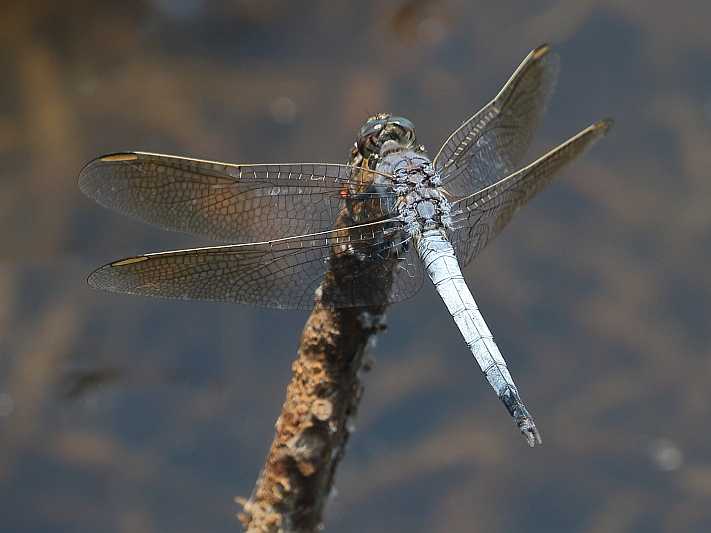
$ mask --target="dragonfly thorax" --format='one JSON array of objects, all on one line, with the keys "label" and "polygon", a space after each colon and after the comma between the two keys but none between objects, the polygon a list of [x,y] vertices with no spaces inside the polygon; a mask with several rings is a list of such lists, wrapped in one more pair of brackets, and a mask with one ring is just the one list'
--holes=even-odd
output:
[{"label": "dragonfly thorax", "polygon": [[377,167],[377,171],[393,175],[393,188],[398,197],[397,206],[400,218],[406,223],[407,230],[412,236],[426,230],[446,226],[449,222],[450,204],[440,191],[441,179],[439,173],[433,166],[427,154],[419,149],[405,148],[392,141],[388,141],[382,147]]}]

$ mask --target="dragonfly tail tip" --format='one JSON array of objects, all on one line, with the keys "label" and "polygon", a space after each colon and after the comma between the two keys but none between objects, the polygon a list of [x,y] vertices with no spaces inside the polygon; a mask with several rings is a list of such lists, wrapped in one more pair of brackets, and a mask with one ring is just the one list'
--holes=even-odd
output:
[{"label": "dragonfly tail tip", "polygon": [[540,433],[537,428],[532,418],[526,417],[519,422],[519,428],[522,434],[526,440],[529,447],[534,448],[536,444],[541,445],[542,443],[542,439]]}]

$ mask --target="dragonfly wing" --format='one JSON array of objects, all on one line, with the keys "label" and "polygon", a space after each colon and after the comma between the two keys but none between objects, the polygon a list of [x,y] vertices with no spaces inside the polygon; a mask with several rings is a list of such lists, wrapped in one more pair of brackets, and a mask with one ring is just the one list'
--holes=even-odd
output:
[{"label": "dragonfly wing", "polygon": [[[245,242],[263,241],[330,230],[339,213],[346,207],[359,211],[357,204],[367,203],[369,220],[360,219],[359,223],[386,218],[395,201],[386,184],[388,177],[357,167],[335,164],[288,164],[240,165],[141,152],[126,152],[99,157],[86,165],[79,175],[79,186],[84,193],[102,205],[163,228],[191,233],[220,241]],[[371,185],[373,180],[382,183],[377,189]]]},{"label": "dragonfly wing", "polygon": [[418,292],[422,286],[424,281],[424,271],[422,267],[422,262],[418,255],[414,245],[408,237],[394,268],[391,291],[388,302],[393,303],[405,300],[410,298]]},{"label": "dragonfly wing", "polygon": [[314,302],[314,293],[326,274],[337,276],[337,283],[330,284],[334,289],[322,299],[335,307],[381,305],[410,297],[419,289],[416,273],[406,278],[399,273],[400,267],[408,258],[408,243],[400,221],[388,220],[307,235],[265,242],[212,247],[148,254],[113,262],[100,268],[91,274],[88,281],[91,286],[115,292],[171,298],[223,301],[254,304],[266,307],[310,309]]},{"label": "dragonfly wing", "polygon": [[466,265],[508,224],[515,212],[548,184],[560,170],[579,156],[597,140],[606,134],[612,124],[612,120],[602,120],[590,126],[527,166],[483,190],[454,202],[451,207],[452,225],[449,236],[461,265]]},{"label": "dragonfly wing", "polygon": [[469,195],[488,186],[517,169],[530,144],[533,135],[553,91],[558,72],[558,56],[550,52],[549,45],[543,45],[530,52],[494,99],[452,133],[434,158],[434,165],[442,174],[444,189],[454,197]]}]

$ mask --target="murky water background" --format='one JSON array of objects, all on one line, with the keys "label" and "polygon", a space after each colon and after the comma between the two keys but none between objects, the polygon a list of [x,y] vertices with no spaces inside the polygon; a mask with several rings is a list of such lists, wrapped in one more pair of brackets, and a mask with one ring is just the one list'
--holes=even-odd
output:
[{"label": "murky water background", "polygon": [[602,116],[617,119],[613,133],[526,209],[467,271],[473,290],[544,436],[543,448],[529,450],[474,364],[435,291],[427,285],[416,299],[391,308],[388,331],[379,339],[355,433],[337,478],[338,491],[327,511],[329,532],[699,532],[711,530],[711,327],[711,57],[710,6],[696,1],[472,2],[462,0],[409,2],[212,2],[155,0],[129,3],[67,2],[6,3],[0,22],[0,518],[0,530],[10,532],[237,532],[235,495],[248,495],[266,455],[306,313],[270,311],[235,305],[157,301],[92,292],[83,281],[89,270],[107,261],[139,253],[208,243],[151,228],[98,207],[79,193],[75,178],[84,161],[105,152],[136,149],[239,162],[344,161],[362,119],[375,112],[390,111],[414,120],[421,139],[433,154],[450,131],[492,97],[530,48],[548,40],[562,57],[561,81],[531,157]]}]

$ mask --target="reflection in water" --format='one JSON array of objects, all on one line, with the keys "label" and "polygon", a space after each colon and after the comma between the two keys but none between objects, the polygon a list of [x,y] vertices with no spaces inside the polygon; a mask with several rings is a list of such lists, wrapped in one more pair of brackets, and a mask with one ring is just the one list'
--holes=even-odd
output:
[{"label": "reflection in water", "polygon": [[664,439],[660,439],[653,442],[650,447],[650,455],[656,466],[663,471],[673,471],[679,469],[683,463],[683,454],[679,447],[669,440]]},{"label": "reflection in water", "polygon": [[11,415],[13,411],[15,406],[14,401],[11,395],[7,393],[0,393],[0,417],[5,417]]},{"label": "reflection in water", "polygon": [[269,109],[273,119],[276,123],[283,124],[289,124],[293,122],[297,115],[298,109],[296,103],[290,98],[286,96],[279,96],[270,103]]},{"label": "reflection in water", "polygon": [[[709,6],[689,0],[588,5],[490,2],[317,3],[192,3],[187,16],[168,15],[155,1],[126,5],[80,1],[70,12],[58,2],[9,3],[0,19],[4,81],[0,88],[0,233],[0,412],[0,481],[0,515],[6,531],[236,531],[232,496],[250,493],[272,435],[304,315],[256,311],[238,306],[153,302],[94,294],[83,283],[88,269],[112,257],[202,243],[123,220],[88,203],[75,188],[80,164],[96,153],[141,147],[231,161],[343,160],[362,118],[381,110],[407,116],[432,137],[421,140],[434,147],[454,122],[492,96],[518,58],[538,42],[553,40],[563,57],[561,90],[549,111],[534,154],[603,113],[620,119],[604,150],[593,153],[527,209],[466,272],[480,305],[488,310],[517,378],[525,383],[529,403],[551,407],[537,415],[548,440],[532,454],[500,422],[500,407],[488,394],[434,294],[424,291],[416,305],[395,307],[378,345],[353,438],[336,481],[339,491],[325,519],[330,531],[610,531],[711,531],[711,444],[702,422],[711,418],[709,305],[711,122],[708,111]],[[163,385],[135,368],[184,368],[187,386]],[[102,403],[57,401],[58,393],[94,394],[91,383],[113,391]],[[67,371],[101,366],[69,385]],[[515,336],[503,334],[507,324],[516,324]],[[194,375],[221,377],[194,382]]]},{"label": "reflection in water", "polygon": [[84,396],[98,389],[117,382],[124,376],[123,370],[112,368],[105,368],[85,371],[77,371],[71,372],[65,377],[64,396],[68,399],[73,400]]}]

